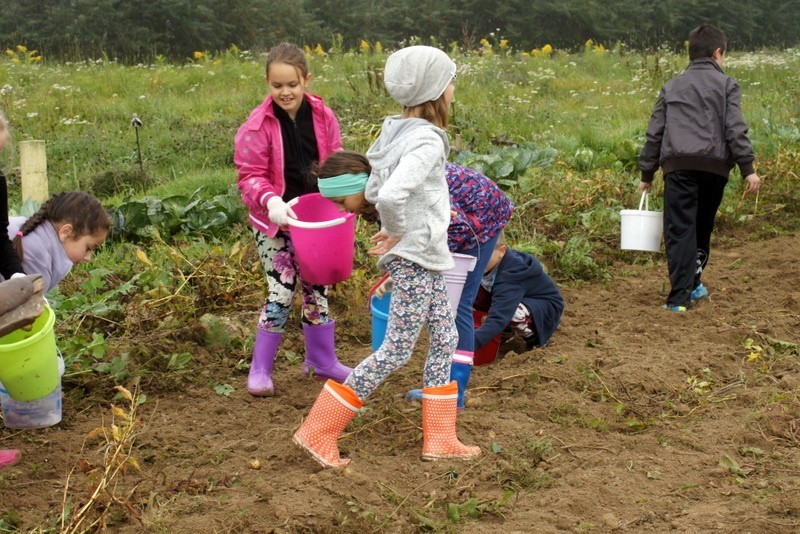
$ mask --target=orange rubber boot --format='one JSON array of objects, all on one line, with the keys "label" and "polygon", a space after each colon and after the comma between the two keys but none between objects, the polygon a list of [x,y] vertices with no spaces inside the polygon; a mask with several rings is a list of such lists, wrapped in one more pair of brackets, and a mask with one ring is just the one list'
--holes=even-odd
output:
[{"label": "orange rubber boot", "polygon": [[457,381],[451,381],[448,385],[432,388],[423,388],[422,395],[423,451],[422,460],[434,460],[447,458],[464,459],[472,459],[481,455],[480,447],[463,445],[456,436],[456,424],[458,389]]},{"label": "orange rubber boot", "polygon": [[354,391],[349,387],[338,383],[332,380],[327,380],[323,389],[317,398],[308,415],[293,437],[293,441],[308,452],[321,464],[326,467],[341,467],[346,465],[351,461],[347,458],[340,458],[337,441],[343,430],[355,417],[363,404]]}]

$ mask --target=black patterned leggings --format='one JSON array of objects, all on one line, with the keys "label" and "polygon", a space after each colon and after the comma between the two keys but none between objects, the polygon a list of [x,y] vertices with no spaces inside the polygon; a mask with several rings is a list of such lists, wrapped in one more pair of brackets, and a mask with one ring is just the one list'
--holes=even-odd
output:
[{"label": "black patterned leggings", "polygon": [[271,238],[260,231],[253,229],[259,256],[263,266],[268,284],[268,294],[259,318],[259,325],[273,332],[283,332],[290,312],[297,285],[299,279],[302,297],[302,323],[314,325],[323,324],[329,321],[328,313],[327,286],[315,285],[304,282],[299,277],[299,270],[289,233],[279,230],[275,237]]}]

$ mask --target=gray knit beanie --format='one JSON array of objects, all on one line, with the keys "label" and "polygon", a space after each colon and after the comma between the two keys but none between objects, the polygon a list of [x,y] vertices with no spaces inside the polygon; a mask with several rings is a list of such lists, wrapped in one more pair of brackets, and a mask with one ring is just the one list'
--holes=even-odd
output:
[{"label": "gray knit beanie", "polygon": [[391,97],[404,106],[411,107],[438,99],[444,92],[456,74],[456,65],[445,52],[433,47],[425,46],[411,46],[399,50],[390,55],[386,63],[384,73],[384,83]]}]

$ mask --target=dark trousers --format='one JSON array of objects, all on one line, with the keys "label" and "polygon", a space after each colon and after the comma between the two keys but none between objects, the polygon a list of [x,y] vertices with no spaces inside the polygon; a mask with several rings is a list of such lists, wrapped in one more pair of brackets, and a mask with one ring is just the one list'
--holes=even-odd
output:
[{"label": "dark trousers", "polygon": [[665,174],[664,203],[664,230],[666,254],[671,288],[667,301],[667,306],[689,306],[691,291],[700,284],[700,278],[703,270],[706,266],[710,255],[710,240],[714,225],[716,214],[722,200],[727,178],[716,174],[698,171],[675,171]]}]

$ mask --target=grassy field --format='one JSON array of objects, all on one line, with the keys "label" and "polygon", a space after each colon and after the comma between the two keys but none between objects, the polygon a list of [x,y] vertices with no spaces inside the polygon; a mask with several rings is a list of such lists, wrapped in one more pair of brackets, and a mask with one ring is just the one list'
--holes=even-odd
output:
[{"label": "grassy field", "polygon": [[[92,263],[78,269],[73,284],[94,279],[90,291],[74,296],[65,285],[63,311],[109,313],[131,294],[158,299],[175,294],[190,300],[189,314],[208,305],[208,296],[195,295],[197,284],[185,284],[185,277],[203,272],[201,266],[216,254],[252,258],[232,164],[232,138],[239,124],[265,96],[263,56],[234,49],[215,56],[202,55],[180,66],[161,62],[128,66],[101,59],[69,64],[25,60],[25,53],[0,62],[0,107],[9,116],[15,141],[45,139],[51,192],[78,189],[92,192],[118,213],[118,232]],[[450,131],[455,159],[477,167],[502,185],[519,206],[507,232],[514,246],[541,255],[559,281],[602,279],[613,261],[650,261],[618,252],[619,209],[636,206],[638,197],[636,161],[649,115],[661,85],[685,67],[686,57],[666,51],[636,52],[620,47],[611,51],[588,44],[582,53],[543,52],[531,55],[487,47],[468,53],[453,53],[460,69]],[[800,51],[731,53],[726,68],[742,85],[744,109],[765,187],[758,198],[742,198],[742,181],[735,170],[719,218],[720,230],[734,226],[757,238],[795,231],[800,220],[797,171],[800,160],[799,89],[792,75],[800,66]],[[376,136],[383,116],[399,111],[383,89],[381,77],[386,54],[365,48],[359,51],[311,54],[312,91],[324,97],[340,118],[346,148],[364,151]],[[357,275],[339,289],[355,297],[363,294],[374,271],[373,262],[360,253]],[[27,212],[32,206],[20,207],[17,158],[13,143],[1,162],[11,183],[12,205]],[[221,261],[230,281],[242,277],[241,271]],[[132,117],[142,120],[138,148]],[[222,293],[231,288],[220,280],[208,284]],[[257,288],[258,269],[244,270]],[[121,289],[108,284],[115,279],[128,281]],[[653,205],[658,210],[661,200],[654,194]],[[70,321],[86,328],[87,321]]]},{"label": "grassy field", "polygon": [[[0,59],[0,107],[10,119],[14,141],[45,139],[51,192],[79,189],[95,193],[116,214],[116,232],[90,263],[75,268],[51,300],[58,314],[59,345],[67,357],[66,386],[92,397],[107,395],[109,385],[138,383],[152,390],[175,391],[190,383],[207,385],[221,395],[230,395],[232,378],[204,371],[192,355],[200,337],[224,351],[232,373],[246,370],[252,335],[232,336],[224,317],[256,311],[264,280],[235,186],[232,139],[238,126],[265,95],[263,56],[234,49],[214,57],[204,56],[181,65],[160,63],[127,66],[105,60],[60,64]],[[638,204],[637,158],[649,115],[661,85],[687,65],[686,57],[665,51],[633,52],[623,47],[610,51],[588,45],[583,53],[520,54],[501,49],[453,54],[460,69],[450,131],[455,160],[475,166],[500,183],[519,207],[507,230],[512,246],[539,254],[558,283],[571,288],[609,279],[613,265],[653,266],[657,256],[619,251],[619,210]],[[735,171],[719,214],[716,244],[794,234],[800,226],[800,89],[797,84],[800,50],[731,53],[726,68],[742,85],[744,114],[749,124],[763,186],[760,196],[743,198],[741,179]],[[365,151],[377,134],[383,117],[399,110],[382,88],[381,71],[387,53],[364,51],[311,55],[312,92],[321,95],[340,118],[345,147]],[[349,315],[364,314],[367,289],[376,274],[374,263],[359,247],[355,276],[334,288],[332,303],[343,324]],[[19,196],[18,154],[13,144],[0,158],[10,182],[12,210],[26,212]],[[141,161],[131,120],[137,115],[144,124],[139,131]],[[206,334],[190,331],[202,318]],[[358,238],[363,243],[368,229],[360,227]],[[656,194],[650,205],[658,209],[661,201]]]}]

